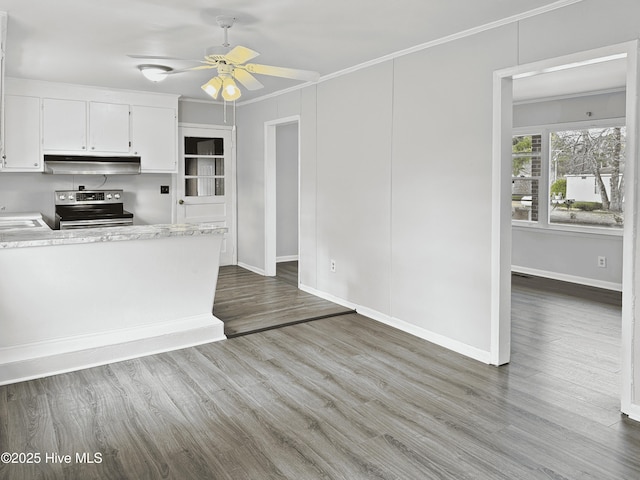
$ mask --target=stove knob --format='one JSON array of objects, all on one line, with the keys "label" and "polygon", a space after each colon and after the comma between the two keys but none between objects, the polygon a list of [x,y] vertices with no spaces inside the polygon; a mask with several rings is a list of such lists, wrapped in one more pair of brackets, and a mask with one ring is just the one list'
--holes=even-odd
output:
[{"label": "stove knob", "polygon": [[115,199],[120,199],[120,195],[119,193],[115,193],[114,196]]},{"label": "stove knob", "polygon": [[110,200],[112,199],[112,194],[107,194],[106,197],[109,201]]},{"label": "stove knob", "polygon": [[62,194],[60,194],[59,197],[60,200],[64,200],[66,199],[66,195]]}]

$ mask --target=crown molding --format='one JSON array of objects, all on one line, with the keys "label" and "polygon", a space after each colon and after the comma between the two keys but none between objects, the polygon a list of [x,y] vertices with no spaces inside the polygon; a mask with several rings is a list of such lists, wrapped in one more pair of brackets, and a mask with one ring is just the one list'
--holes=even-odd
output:
[{"label": "crown molding", "polygon": [[246,101],[238,103],[237,106],[243,106],[258,102],[304,88],[317,83],[321,83],[339,77],[385,62],[420,51],[438,46],[510,24],[534,17],[572,5],[581,2],[585,0],[559,0],[550,4],[507,17],[427,42],[380,57],[339,71],[322,76],[317,82],[309,82],[272,93]]}]

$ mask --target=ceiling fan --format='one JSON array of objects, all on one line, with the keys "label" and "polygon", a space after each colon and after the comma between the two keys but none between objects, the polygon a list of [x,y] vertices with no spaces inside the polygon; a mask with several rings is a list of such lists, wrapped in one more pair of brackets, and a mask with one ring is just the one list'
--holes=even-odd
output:
[{"label": "ceiling fan", "polygon": [[[241,96],[241,92],[237,85],[236,80],[248,90],[257,90],[265,86],[252,74],[264,75],[306,81],[318,81],[319,73],[312,71],[257,64],[245,63],[259,55],[259,53],[244,46],[238,46],[231,48],[228,42],[228,29],[234,25],[236,18],[229,16],[218,16],[216,20],[218,24],[224,31],[224,43],[218,47],[211,47],[206,50],[204,58],[198,62],[203,65],[177,70],[155,65],[140,65],[139,67],[144,74],[146,69],[156,68],[156,76],[154,81],[159,81],[169,75],[199,70],[216,69],[218,73],[200,88],[216,100],[220,94],[225,101],[232,101],[237,99]],[[158,59],[176,59],[171,57],[128,55],[133,58]]]}]

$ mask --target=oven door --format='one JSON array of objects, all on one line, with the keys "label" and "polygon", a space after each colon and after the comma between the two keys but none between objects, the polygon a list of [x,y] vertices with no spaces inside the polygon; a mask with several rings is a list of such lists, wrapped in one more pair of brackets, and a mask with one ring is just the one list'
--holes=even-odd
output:
[{"label": "oven door", "polygon": [[94,219],[80,219],[68,220],[60,219],[57,223],[60,230],[88,228],[113,227],[116,226],[128,226],[133,225],[133,218],[96,218]]}]

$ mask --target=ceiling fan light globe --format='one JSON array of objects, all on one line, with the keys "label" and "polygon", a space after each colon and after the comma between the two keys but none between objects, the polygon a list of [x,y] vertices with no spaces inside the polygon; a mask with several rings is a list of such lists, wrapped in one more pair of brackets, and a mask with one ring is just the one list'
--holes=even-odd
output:
[{"label": "ceiling fan light globe", "polygon": [[223,85],[222,96],[224,100],[228,101],[232,101],[236,100],[241,97],[241,92],[232,78],[225,78]]},{"label": "ceiling fan light globe", "polygon": [[162,81],[167,78],[167,73],[173,70],[169,67],[158,65],[140,65],[138,68],[146,79],[156,83]]},{"label": "ceiling fan light globe", "polygon": [[219,77],[214,77],[205,84],[201,86],[202,90],[216,100],[217,98],[222,86],[222,79]]}]

